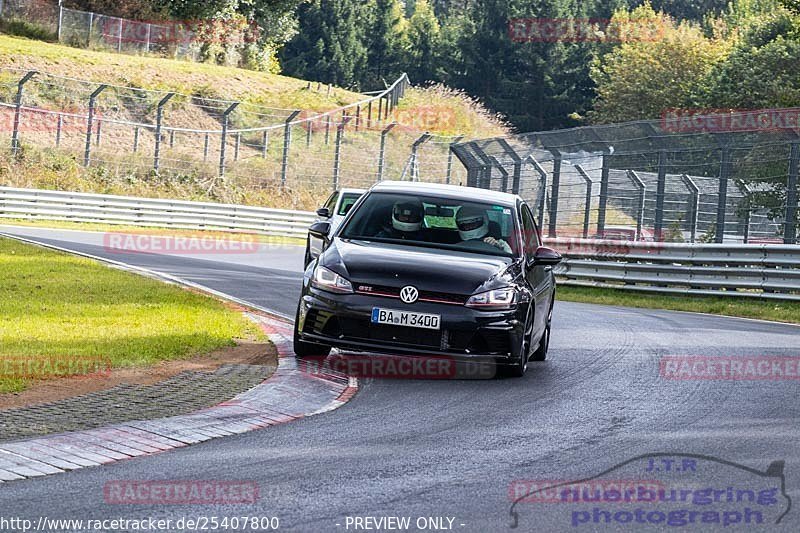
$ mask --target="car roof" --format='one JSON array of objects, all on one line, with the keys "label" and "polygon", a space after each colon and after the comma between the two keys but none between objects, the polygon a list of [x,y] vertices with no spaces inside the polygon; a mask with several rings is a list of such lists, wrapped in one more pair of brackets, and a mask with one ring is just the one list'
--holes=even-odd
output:
[{"label": "car roof", "polygon": [[423,195],[436,196],[448,199],[487,202],[510,207],[516,206],[519,197],[512,194],[472,187],[467,187],[434,183],[396,181],[384,181],[373,186],[370,191],[393,193],[417,193]]}]

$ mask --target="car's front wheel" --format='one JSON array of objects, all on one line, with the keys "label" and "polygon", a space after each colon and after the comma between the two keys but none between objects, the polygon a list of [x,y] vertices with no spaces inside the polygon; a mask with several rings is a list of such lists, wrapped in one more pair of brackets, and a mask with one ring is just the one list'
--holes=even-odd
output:
[{"label": "car's front wheel", "polygon": [[299,327],[299,307],[295,318],[293,342],[293,350],[296,356],[299,357],[328,356],[331,350],[331,347],[323,344],[310,343],[300,340]]},{"label": "car's front wheel", "polygon": [[533,333],[533,320],[532,313],[529,313],[526,323],[525,329],[517,360],[510,365],[502,367],[504,376],[520,378],[524,376],[527,370]]}]

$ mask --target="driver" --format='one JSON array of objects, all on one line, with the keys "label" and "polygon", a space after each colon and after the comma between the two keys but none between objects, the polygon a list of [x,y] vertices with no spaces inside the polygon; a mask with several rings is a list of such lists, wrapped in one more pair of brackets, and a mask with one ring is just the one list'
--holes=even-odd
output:
[{"label": "driver", "polygon": [[460,237],[465,242],[483,242],[493,246],[507,253],[512,253],[511,247],[506,241],[489,236],[489,221],[488,216],[485,210],[475,206],[465,205],[457,212],[456,221]]},{"label": "driver", "polygon": [[419,200],[403,200],[395,203],[392,210],[391,224],[391,228],[384,228],[378,235],[378,237],[413,240],[419,241],[424,240],[424,236],[422,232],[424,216],[424,208],[422,204]]}]

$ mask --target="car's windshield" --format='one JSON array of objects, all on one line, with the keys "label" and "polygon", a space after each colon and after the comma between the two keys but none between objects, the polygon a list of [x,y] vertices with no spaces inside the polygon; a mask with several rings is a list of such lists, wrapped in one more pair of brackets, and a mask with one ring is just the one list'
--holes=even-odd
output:
[{"label": "car's windshield", "polygon": [[513,210],[508,206],[461,200],[446,199],[414,194],[384,193],[370,193],[340,233],[339,238],[395,243],[411,246],[429,247],[509,257],[518,255],[517,232]]}]

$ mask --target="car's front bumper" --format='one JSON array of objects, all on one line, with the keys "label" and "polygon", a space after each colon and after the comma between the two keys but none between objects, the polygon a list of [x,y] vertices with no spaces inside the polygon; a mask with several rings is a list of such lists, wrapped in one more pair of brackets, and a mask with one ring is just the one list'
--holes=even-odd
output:
[{"label": "car's front bumper", "polygon": [[[525,316],[520,317],[521,309],[501,311],[479,311],[461,305],[427,302],[419,302],[409,305],[397,299],[363,294],[334,294],[308,287],[302,296],[298,321],[298,330],[301,340],[334,346],[341,349],[415,356],[449,356],[457,359],[509,363],[513,362],[513,354],[518,353],[522,341]],[[441,315],[440,330],[433,330],[413,327],[375,324],[371,322],[372,310],[376,307]]]}]

